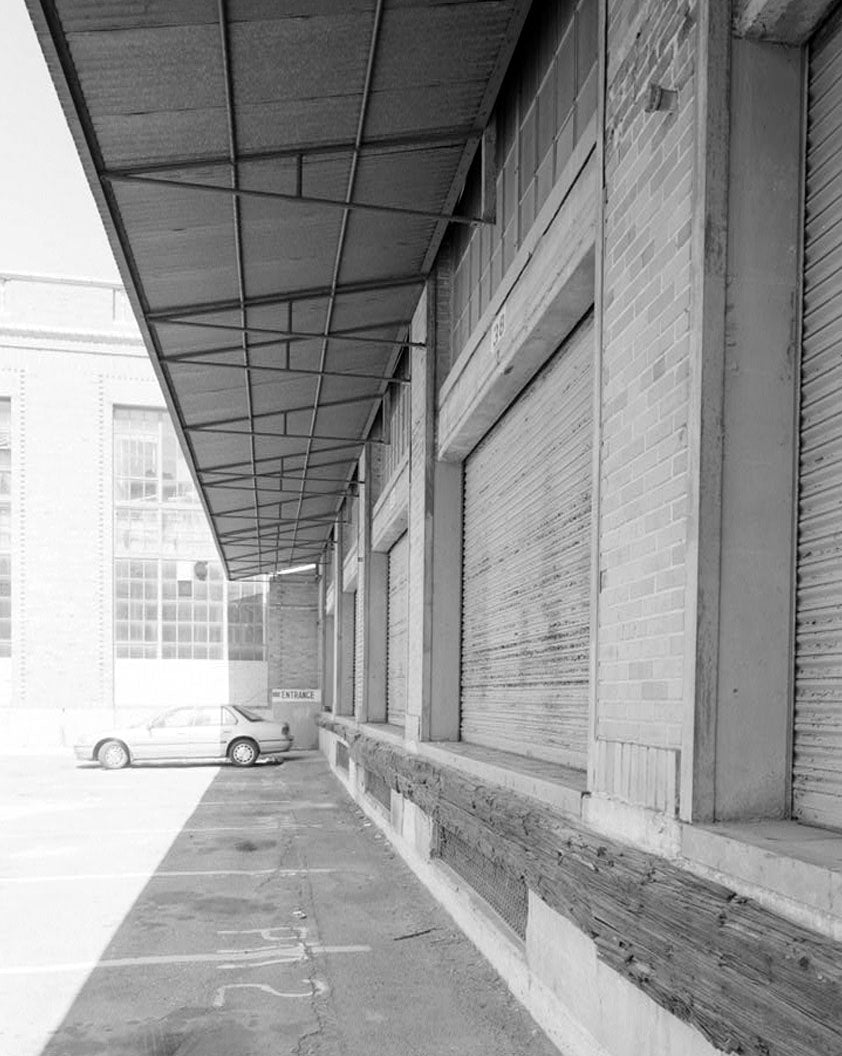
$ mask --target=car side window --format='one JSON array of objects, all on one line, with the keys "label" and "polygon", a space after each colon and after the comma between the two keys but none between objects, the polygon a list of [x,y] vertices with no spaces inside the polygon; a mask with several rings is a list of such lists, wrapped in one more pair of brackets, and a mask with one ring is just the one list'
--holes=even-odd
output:
[{"label": "car side window", "polygon": [[220,725],[220,709],[215,707],[199,707],[194,710],[193,726],[211,727]]},{"label": "car side window", "polygon": [[228,724],[233,725],[237,724],[237,719],[235,713],[230,709],[226,707],[222,707],[222,716],[223,724]]}]

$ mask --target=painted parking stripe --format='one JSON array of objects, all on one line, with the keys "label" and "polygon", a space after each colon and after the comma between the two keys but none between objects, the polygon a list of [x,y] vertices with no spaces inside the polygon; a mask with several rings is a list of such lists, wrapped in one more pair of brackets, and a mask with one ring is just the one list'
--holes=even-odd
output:
[{"label": "painted parking stripe", "polygon": [[[120,958],[42,965],[0,966],[0,976],[15,976],[87,971],[103,968],[108,969],[161,966],[182,964],[227,963],[235,962],[242,964],[265,959],[267,951],[247,951],[238,955],[224,953],[181,954]],[[372,948],[366,945],[331,946],[316,944],[308,945],[292,951],[289,947],[277,947],[272,951],[282,960],[289,960],[292,954],[294,960],[300,960],[308,953],[341,954],[372,953]]]},{"label": "painted parking stripe", "polygon": [[253,820],[247,824],[224,826],[204,826],[182,827],[175,825],[157,828],[105,828],[87,829],[39,830],[34,834],[32,830],[9,833],[3,833],[2,837],[30,838],[34,835],[41,837],[70,834],[77,837],[163,834],[233,832],[241,833],[254,830],[263,831],[274,831],[280,827],[284,830],[303,827],[294,823],[282,821],[278,819],[267,819],[265,820]]},{"label": "painted parking stripe", "polygon": [[41,838],[64,837],[71,836],[78,839],[91,837],[135,835],[167,835],[176,836],[182,833],[201,833],[234,832],[241,834],[253,832],[265,833],[286,832],[323,828],[322,823],[298,823],[282,821],[276,819],[268,823],[256,823],[233,826],[207,826],[180,828],[174,827],[158,828],[88,829],[38,830],[36,834],[31,831],[10,832],[0,833],[0,841],[7,839],[30,839],[35,835]]},{"label": "painted parking stripe", "polygon": [[331,873],[336,871],[328,868],[304,869],[275,869],[270,868],[255,870],[199,870],[107,873],[0,877],[0,883],[15,884],[105,880],[144,879],[148,880],[189,877],[261,876],[275,875],[280,877]]},{"label": "painted parking stripe", "polygon": [[[311,801],[290,799],[286,800],[264,800],[255,801],[255,804],[278,809],[287,810],[309,809],[314,810],[338,810],[340,805],[337,801]],[[210,801],[206,803],[200,803],[196,806],[204,806],[204,805],[237,807],[241,806],[241,801],[222,803]]]}]

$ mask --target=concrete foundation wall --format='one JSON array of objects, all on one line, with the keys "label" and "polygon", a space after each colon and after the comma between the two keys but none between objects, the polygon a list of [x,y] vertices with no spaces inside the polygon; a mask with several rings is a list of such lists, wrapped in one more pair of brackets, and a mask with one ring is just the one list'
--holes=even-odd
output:
[{"label": "concrete foundation wall", "polygon": [[494,911],[455,873],[434,856],[435,827],[431,817],[393,789],[390,811],[366,792],[364,770],[351,759],[347,774],[335,767],[335,747],[339,738],[329,730],[319,729],[319,746],[345,787],[486,958],[498,970],[511,989],[565,1056],[713,1056],[719,1051],[696,1030],[661,1007],[599,960],[595,944],[581,931],[530,891],[525,942],[520,940]]}]

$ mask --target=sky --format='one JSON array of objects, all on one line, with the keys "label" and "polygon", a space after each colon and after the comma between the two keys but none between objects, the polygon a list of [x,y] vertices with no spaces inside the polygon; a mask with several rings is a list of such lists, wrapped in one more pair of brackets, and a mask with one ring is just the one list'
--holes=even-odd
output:
[{"label": "sky", "polygon": [[0,34],[0,271],[119,281],[119,274],[23,0],[2,0],[2,30]]}]

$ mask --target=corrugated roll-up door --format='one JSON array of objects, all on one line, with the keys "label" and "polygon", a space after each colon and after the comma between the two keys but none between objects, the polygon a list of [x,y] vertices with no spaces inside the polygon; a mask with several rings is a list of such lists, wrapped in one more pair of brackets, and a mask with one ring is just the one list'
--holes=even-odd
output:
[{"label": "corrugated roll-up door", "polygon": [[842,20],[837,16],[810,45],[804,251],[804,292],[801,379],[798,545],[797,568],[795,712],[793,775],[793,813],[803,821],[842,829]]},{"label": "corrugated roll-up door", "polygon": [[591,559],[592,393],[593,325],[591,316],[566,342],[471,454],[465,464],[464,510],[461,731],[463,740],[578,766],[585,767],[588,700]]},{"label": "corrugated roll-up door", "polygon": [[408,571],[408,560],[409,554],[408,533],[404,533],[389,551],[388,560],[387,656],[387,720],[390,724],[404,725],[405,719],[407,688]]}]

